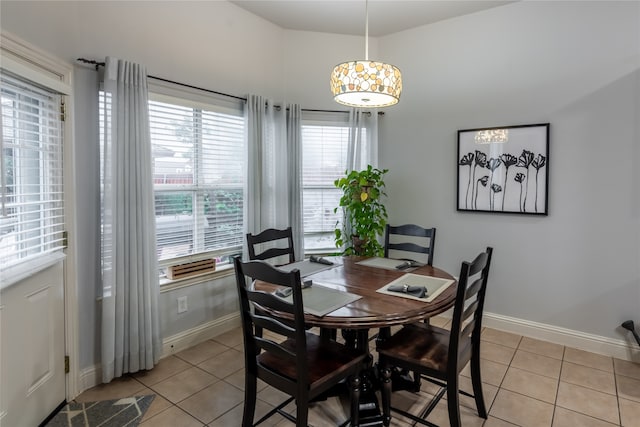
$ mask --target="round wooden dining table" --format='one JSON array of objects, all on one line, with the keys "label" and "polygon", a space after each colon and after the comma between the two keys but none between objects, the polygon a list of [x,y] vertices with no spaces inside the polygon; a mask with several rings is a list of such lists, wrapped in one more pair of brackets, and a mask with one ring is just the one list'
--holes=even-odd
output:
[{"label": "round wooden dining table", "polygon": [[[445,271],[429,265],[403,270],[394,270],[363,265],[360,261],[366,261],[366,257],[347,256],[343,257],[325,257],[335,263],[331,268],[317,272],[305,277],[318,285],[357,295],[362,297],[323,316],[304,314],[307,325],[328,329],[363,329],[382,328],[412,323],[424,320],[448,310],[454,303],[457,283],[454,277]],[[407,273],[430,276],[451,280],[455,282],[429,302],[416,300],[377,292],[380,288]],[[274,288],[267,284],[259,284],[256,289],[268,291]]]},{"label": "round wooden dining table", "polygon": [[[312,286],[321,286],[357,295],[359,298],[321,316],[305,313],[305,322],[310,327],[320,327],[320,335],[328,339],[335,339],[335,332],[340,329],[347,345],[353,345],[369,355],[369,367],[362,372],[363,381],[360,405],[360,421],[365,425],[382,426],[383,422],[378,400],[374,392],[379,386],[373,362],[373,358],[369,353],[368,339],[369,329],[380,329],[376,339],[382,340],[389,336],[391,327],[423,321],[443,312],[454,306],[457,286],[455,278],[445,271],[428,265],[401,270],[375,267],[367,264],[368,257],[347,256],[343,257],[324,257],[334,263],[331,267],[306,276],[304,280],[312,280]],[[452,281],[451,285],[438,294],[430,301],[413,299],[377,292],[381,288],[408,273],[435,277]],[[395,389],[420,390],[420,381],[405,377],[394,371],[391,376]],[[272,292],[277,288],[273,285],[262,282],[254,284],[257,290]],[[288,320],[293,319],[288,313],[270,312],[273,316]],[[337,390],[336,394],[344,392]]]}]

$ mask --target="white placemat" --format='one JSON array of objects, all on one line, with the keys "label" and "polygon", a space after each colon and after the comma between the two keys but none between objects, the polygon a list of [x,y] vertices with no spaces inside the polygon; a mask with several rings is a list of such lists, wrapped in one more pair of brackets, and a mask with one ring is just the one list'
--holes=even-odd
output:
[{"label": "white placemat", "polygon": [[305,277],[323,270],[331,269],[338,264],[330,265],[312,262],[307,259],[304,260],[292,263],[277,267],[278,269],[289,272],[296,268],[300,270],[301,277]]},{"label": "white placemat", "polygon": [[[321,317],[335,310],[361,298],[362,296],[322,286],[314,281],[312,286],[308,288],[304,288],[302,292],[304,312]],[[292,294],[282,299],[290,303],[292,302]]]},{"label": "white placemat", "polygon": [[[417,300],[417,301],[430,302],[432,301],[449,286],[455,282],[454,280],[441,278],[430,276],[408,273],[396,279],[377,290],[377,292],[389,295]],[[391,286],[396,285],[406,285],[413,286],[424,286],[427,290],[426,296],[422,298],[416,297],[405,293],[390,291],[386,290]]]}]

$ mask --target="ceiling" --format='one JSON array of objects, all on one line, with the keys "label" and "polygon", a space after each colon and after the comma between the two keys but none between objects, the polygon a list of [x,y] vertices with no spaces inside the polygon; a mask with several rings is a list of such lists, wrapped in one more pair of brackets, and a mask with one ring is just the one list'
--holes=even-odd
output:
[{"label": "ceiling", "polygon": [[[231,0],[232,3],[285,29],[352,35],[364,35],[365,27],[366,1],[360,0]],[[368,5],[369,21],[369,36],[378,37],[447,19],[507,4],[514,1],[498,0],[494,1],[482,0],[371,0]]]}]

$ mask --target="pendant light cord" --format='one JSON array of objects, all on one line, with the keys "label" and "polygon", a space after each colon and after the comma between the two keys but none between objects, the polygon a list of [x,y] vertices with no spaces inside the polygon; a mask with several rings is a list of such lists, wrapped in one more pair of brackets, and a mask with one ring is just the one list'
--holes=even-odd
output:
[{"label": "pendant light cord", "polygon": [[365,60],[368,61],[368,0],[365,0]]}]

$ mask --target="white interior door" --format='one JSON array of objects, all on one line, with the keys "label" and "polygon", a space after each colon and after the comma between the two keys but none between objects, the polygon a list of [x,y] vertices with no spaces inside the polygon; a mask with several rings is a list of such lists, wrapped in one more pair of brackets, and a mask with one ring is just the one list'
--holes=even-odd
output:
[{"label": "white interior door", "polygon": [[0,426],[37,426],[65,400],[65,383],[64,360],[65,353],[63,269],[63,261],[58,261],[53,265],[30,277],[0,291],[0,376],[1,380],[0,399]]}]

